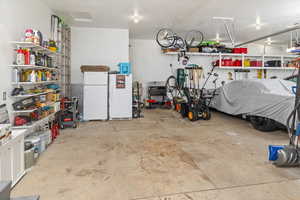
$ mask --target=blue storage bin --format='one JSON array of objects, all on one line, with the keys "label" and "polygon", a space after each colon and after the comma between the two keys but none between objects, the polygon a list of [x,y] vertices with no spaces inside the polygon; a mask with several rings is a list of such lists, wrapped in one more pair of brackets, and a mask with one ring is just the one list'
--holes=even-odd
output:
[{"label": "blue storage bin", "polygon": [[129,63],[119,63],[118,66],[119,66],[119,70],[120,74],[124,74],[128,75],[131,74],[131,64]]}]

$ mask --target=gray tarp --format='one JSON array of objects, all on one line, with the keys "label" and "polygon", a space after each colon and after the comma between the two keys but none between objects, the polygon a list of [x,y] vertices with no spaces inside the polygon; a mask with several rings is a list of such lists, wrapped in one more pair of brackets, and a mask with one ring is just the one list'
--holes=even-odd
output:
[{"label": "gray tarp", "polygon": [[240,115],[242,114],[249,115],[266,117],[272,119],[285,125],[289,114],[291,113],[294,107],[295,100],[295,96],[292,91],[292,86],[296,86],[294,82],[277,79],[263,80],[251,79],[241,80],[233,81],[217,89],[217,94],[212,101],[211,106],[212,107],[220,111],[233,115]]}]

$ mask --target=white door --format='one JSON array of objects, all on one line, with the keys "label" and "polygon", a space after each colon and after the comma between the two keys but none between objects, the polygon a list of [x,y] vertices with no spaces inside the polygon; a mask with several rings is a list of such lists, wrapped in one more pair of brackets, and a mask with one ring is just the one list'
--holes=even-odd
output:
[{"label": "white door", "polygon": [[107,120],[108,108],[108,95],[107,86],[84,86],[84,105],[83,109],[84,115],[84,120]]},{"label": "white door", "polygon": [[8,144],[1,147],[0,148],[1,154],[0,152],[1,166],[1,180],[4,181],[12,181],[12,153],[11,146],[12,145]]},{"label": "white door", "polygon": [[20,137],[16,139],[12,143],[12,158],[13,156],[12,165],[12,169],[13,185],[17,182],[20,177],[22,177],[24,170],[24,141],[23,137]]},{"label": "white door", "polygon": [[108,72],[85,72],[84,75],[84,85],[107,85],[108,83]]}]

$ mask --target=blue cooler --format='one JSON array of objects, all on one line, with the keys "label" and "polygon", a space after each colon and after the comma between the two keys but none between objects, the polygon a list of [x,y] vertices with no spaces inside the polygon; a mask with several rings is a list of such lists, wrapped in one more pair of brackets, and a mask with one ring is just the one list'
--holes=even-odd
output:
[{"label": "blue cooler", "polygon": [[119,66],[119,70],[120,74],[124,74],[127,75],[131,74],[131,64],[129,63],[119,63],[118,66]]}]

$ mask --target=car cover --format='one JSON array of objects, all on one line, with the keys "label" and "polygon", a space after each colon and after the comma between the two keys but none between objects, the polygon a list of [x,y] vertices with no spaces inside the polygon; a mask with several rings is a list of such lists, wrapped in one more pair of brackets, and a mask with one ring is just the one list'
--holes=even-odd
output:
[{"label": "car cover", "polygon": [[278,79],[268,79],[264,80],[250,79],[245,80],[239,80],[233,81],[217,89],[217,93],[218,95],[213,98],[210,106],[222,112],[233,115],[238,115],[259,116],[269,118],[274,120],[280,123],[285,125],[288,117],[294,108],[295,100],[295,95],[292,90],[292,87],[296,85],[294,82]]}]

